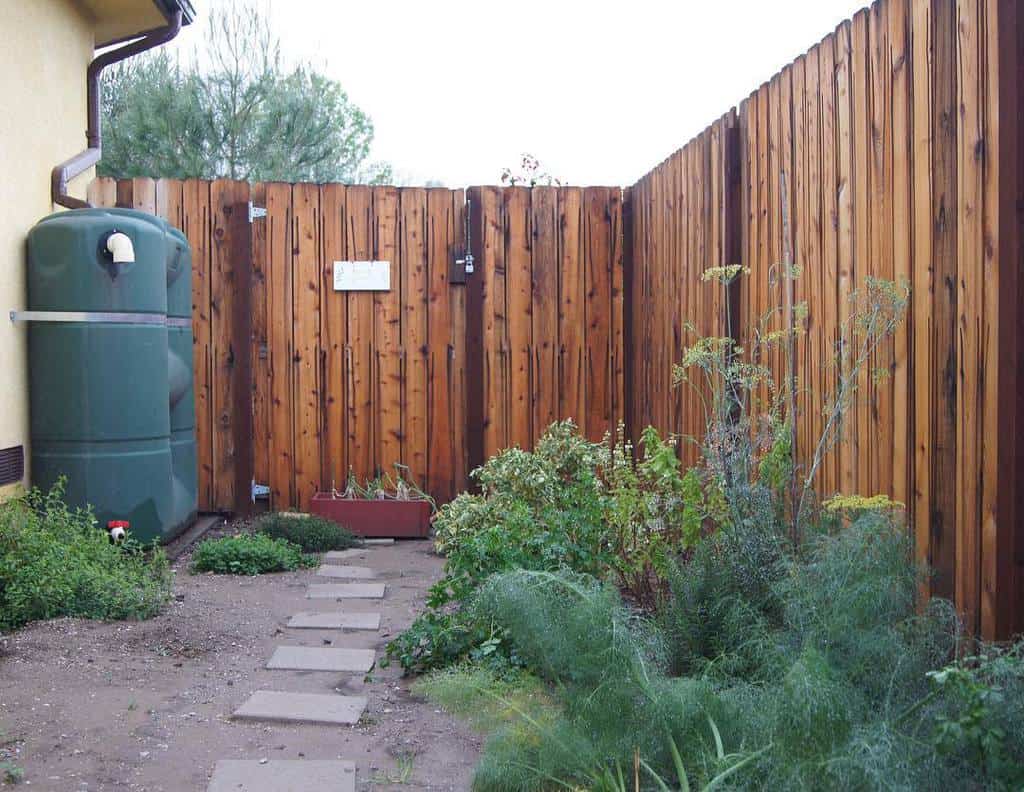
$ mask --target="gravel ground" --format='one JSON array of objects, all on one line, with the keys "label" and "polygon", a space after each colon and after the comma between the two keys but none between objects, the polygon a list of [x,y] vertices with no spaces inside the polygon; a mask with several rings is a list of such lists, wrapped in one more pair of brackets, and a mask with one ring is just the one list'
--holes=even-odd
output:
[{"label": "gravel ground", "polygon": [[[188,574],[188,552],[175,561],[175,598],[162,615],[147,622],[103,623],[66,619],[34,624],[0,641],[0,762],[11,761],[24,770],[24,787],[58,791],[142,790],[153,792],[204,790],[217,759],[350,759],[357,763],[358,789],[467,790],[481,740],[449,715],[410,695],[396,668],[375,669],[366,680],[335,673],[264,670],[275,644],[378,649],[378,659],[387,641],[407,626],[422,607],[426,589],[440,574],[443,561],[432,553],[429,541],[411,541],[367,549],[349,563],[373,567],[388,588],[384,601],[336,602],[304,599],[307,584],[317,582],[314,570],[249,578]],[[370,703],[362,720],[355,727],[233,722],[229,714],[256,689],[366,695]],[[381,631],[352,632],[286,629],[288,617],[303,610],[329,610],[341,608],[382,613]]]}]

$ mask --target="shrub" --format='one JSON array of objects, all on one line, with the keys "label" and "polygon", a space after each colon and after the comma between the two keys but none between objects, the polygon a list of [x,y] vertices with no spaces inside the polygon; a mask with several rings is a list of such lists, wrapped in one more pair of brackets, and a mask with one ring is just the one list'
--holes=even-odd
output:
[{"label": "shrub", "polygon": [[206,540],[198,545],[192,557],[191,569],[192,573],[209,572],[225,574],[255,575],[274,572],[288,571],[316,565],[317,557],[303,553],[301,547],[282,539],[275,539],[261,533],[245,534]]},{"label": "shrub", "polygon": [[1018,725],[1024,714],[1024,643],[1005,651],[992,649],[929,674],[928,668],[947,662],[960,638],[947,605],[935,604],[920,614],[912,594],[918,576],[902,532],[872,519],[856,519],[842,534],[808,539],[809,547],[777,559],[770,600],[760,599],[757,590],[709,582],[670,607],[708,613],[719,596],[731,603],[725,636],[720,643],[691,643],[687,676],[673,676],[669,635],[627,609],[615,589],[583,576],[525,571],[497,574],[481,587],[475,606],[479,617],[501,630],[527,670],[544,684],[540,691],[529,674],[500,675],[479,666],[427,677],[418,690],[458,713],[481,712],[476,719],[489,734],[474,781],[474,790],[526,790],[554,788],[627,789],[614,779],[639,767],[647,780],[685,777],[694,789],[728,776],[728,789],[926,789],[944,783],[954,788],[1018,789],[1024,777],[1024,737]]},{"label": "shrub", "polygon": [[358,545],[359,541],[348,529],[332,521],[315,516],[296,516],[277,513],[262,514],[255,522],[256,530],[272,538],[285,540],[299,546],[307,553],[319,553],[350,548]]},{"label": "shrub", "polygon": [[617,582],[630,598],[650,608],[663,592],[661,581],[674,557],[691,547],[699,537],[707,506],[700,478],[694,473],[682,473],[672,441],[663,441],[654,429],[645,430],[642,440],[643,456],[635,462],[629,442],[591,442],[581,435],[572,420],[552,424],[530,452],[513,447],[492,458],[472,474],[480,485],[480,494],[462,494],[439,510],[435,522],[437,551],[448,554],[444,577],[431,589],[428,599],[429,610],[388,647],[388,659],[399,661],[407,673],[435,668],[485,653],[511,659],[512,651],[500,633],[466,606],[480,586],[493,574],[515,569],[543,571],[567,570]]},{"label": "shrub", "polygon": [[145,549],[130,538],[120,546],[111,544],[105,531],[98,529],[89,510],[70,509],[63,501],[63,483],[44,494],[36,491],[0,504],[0,630],[17,628],[31,621],[67,616],[97,619],[146,619],[158,613],[170,596],[172,578],[164,552],[156,547]]}]

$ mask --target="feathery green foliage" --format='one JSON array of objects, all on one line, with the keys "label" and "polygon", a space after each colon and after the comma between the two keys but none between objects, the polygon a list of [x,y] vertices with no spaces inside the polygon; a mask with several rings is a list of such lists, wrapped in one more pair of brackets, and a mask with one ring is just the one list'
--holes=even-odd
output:
[{"label": "feathery green foliage", "polygon": [[31,621],[67,616],[97,619],[145,619],[157,614],[170,597],[172,578],[165,555],[158,547],[146,549],[130,538],[120,545],[111,544],[106,532],[98,528],[90,511],[70,509],[63,501],[63,483],[58,483],[48,494],[34,490],[25,496],[0,503],[0,630],[14,629]]},{"label": "feathery green foliage", "polygon": [[[1024,768],[1024,737],[1015,726],[1024,712],[1024,645],[951,662],[961,637],[952,607],[936,600],[920,613],[915,595],[920,578],[905,532],[878,513],[867,512],[837,533],[813,534],[795,551],[779,525],[775,541],[738,536],[750,527],[724,529],[706,540],[673,579],[672,593],[654,620],[640,617],[623,603],[615,587],[587,576],[537,571],[515,571],[492,576],[480,589],[473,606],[477,616],[501,630],[530,676],[499,676],[480,666],[430,676],[417,690],[458,713],[473,711],[484,698],[495,701],[481,721],[489,737],[473,783],[475,790],[634,789],[634,768],[642,768],[640,789],[709,788],[795,790],[818,789],[928,789],[942,783],[954,788],[1018,789]],[[733,563],[726,575],[720,572],[723,547],[759,547]]]}]

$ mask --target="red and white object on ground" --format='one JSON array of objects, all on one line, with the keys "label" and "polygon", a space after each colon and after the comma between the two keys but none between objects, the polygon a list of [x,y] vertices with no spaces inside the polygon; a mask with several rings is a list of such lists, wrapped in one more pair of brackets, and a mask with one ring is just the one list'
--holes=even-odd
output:
[{"label": "red and white object on ground", "polygon": [[107,522],[107,532],[112,542],[117,543],[123,542],[126,537],[127,532],[130,526],[129,521],[123,520],[112,520]]}]

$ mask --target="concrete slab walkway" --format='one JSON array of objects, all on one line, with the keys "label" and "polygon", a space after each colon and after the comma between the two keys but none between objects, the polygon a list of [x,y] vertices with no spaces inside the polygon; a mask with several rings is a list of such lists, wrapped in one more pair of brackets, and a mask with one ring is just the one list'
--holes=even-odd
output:
[{"label": "concrete slab walkway", "polygon": [[350,725],[358,722],[367,705],[367,699],[363,697],[353,697],[334,694],[318,694],[266,691],[256,692],[234,712],[232,717],[236,719],[265,720]]},{"label": "concrete slab walkway", "polygon": [[355,792],[355,763],[350,761],[330,760],[221,760],[217,764],[207,792]]},{"label": "concrete slab walkway", "polygon": [[375,654],[373,650],[336,648],[289,646],[278,646],[265,667],[272,669],[322,671],[365,673],[371,669],[375,661]]}]

